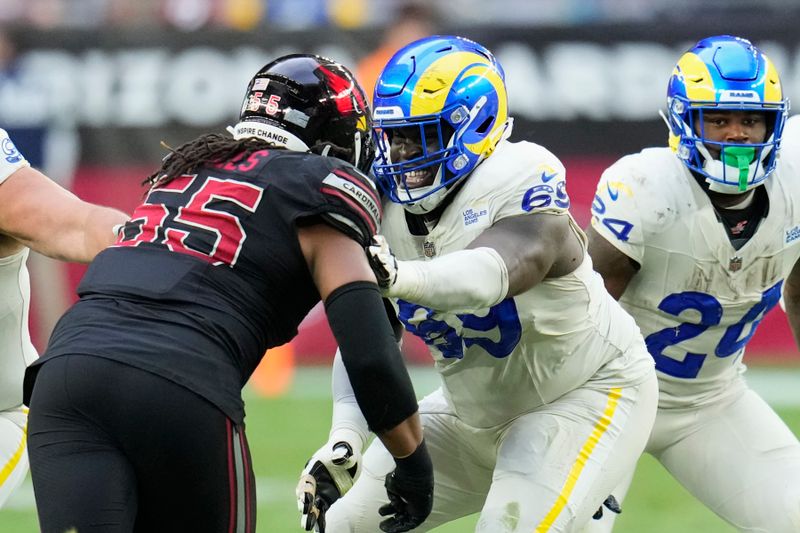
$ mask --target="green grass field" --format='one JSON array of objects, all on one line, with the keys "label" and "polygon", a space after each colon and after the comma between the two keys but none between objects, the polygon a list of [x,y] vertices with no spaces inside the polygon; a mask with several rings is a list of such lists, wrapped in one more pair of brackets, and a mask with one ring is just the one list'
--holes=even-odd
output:
[{"label": "green grass field", "polygon": [[[327,437],[330,403],[328,399],[328,373],[326,369],[305,369],[298,373],[291,390],[286,396],[276,399],[260,399],[250,392],[246,392],[248,433],[258,485],[258,533],[297,533],[301,531],[294,501],[294,486],[297,475],[307,458]],[[644,456],[641,461],[623,513],[617,521],[616,533],[672,533],[676,532],[725,533],[735,531],[691,498],[686,491],[670,478],[664,469],[649,456]],[[796,433],[800,435],[800,391],[796,393],[800,370],[784,370],[779,374],[753,372],[753,387],[764,391],[768,401],[774,398],[779,413]],[[0,533],[24,533],[38,531],[30,481],[26,482],[0,513]],[[471,532],[476,518],[470,517],[437,529],[437,533]],[[420,394],[435,387],[435,378],[428,370],[412,374]]]}]

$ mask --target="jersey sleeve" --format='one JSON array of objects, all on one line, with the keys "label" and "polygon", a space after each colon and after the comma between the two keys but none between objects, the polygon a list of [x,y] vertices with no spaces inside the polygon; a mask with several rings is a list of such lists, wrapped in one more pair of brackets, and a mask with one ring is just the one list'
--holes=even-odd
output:
[{"label": "jersey sleeve", "polygon": [[495,215],[495,220],[521,215],[539,213],[566,213],[571,205],[566,188],[566,174],[564,166],[554,155],[540,146],[529,143],[516,143],[513,147],[513,152],[505,152],[504,157],[505,167],[494,170],[503,178],[493,185],[489,200],[494,205],[492,211]]},{"label": "jersey sleeve", "polygon": [[379,194],[373,182],[365,175],[350,165],[335,163],[332,167],[331,171],[322,179],[319,190],[324,195],[328,208],[321,213],[322,219],[365,246],[369,244],[372,236],[376,234],[380,226],[382,211]]},{"label": "jersey sleeve", "polygon": [[378,191],[370,179],[350,164],[335,158],[307,154],[283,157],[272,166],[273,175],[280,178],[280,186],[273,180],[272,187],[281,191],[282,199],[280,206],[287,218],[300,225],[314,221],[328,224],[365,246],[369,244],[371,237],[377,233],[381,222],[382,210]]},{"label": "jersey sleeve", "polygon": [[629,156],[618,161],[604,171],[598,183],[592,206],[591,224],[594,230],[627,256],[641,264],[643,259],[644,243],[644,221],[642,215],[643,205],[641,191],[637,191],[635,176],[636,170]]}]

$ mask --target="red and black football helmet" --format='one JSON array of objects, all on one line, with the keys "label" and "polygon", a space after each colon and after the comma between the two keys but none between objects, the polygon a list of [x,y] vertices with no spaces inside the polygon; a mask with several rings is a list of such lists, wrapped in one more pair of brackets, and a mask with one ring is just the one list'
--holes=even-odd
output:
[{"label": "red and black football helmet", "polygon": [[238,123],[232,131],[235,138],[254,136],[293,150],[306,151],[337,157],[349,162],[365,173],[369,171],[374,155],[371,133],[371,112],[364,92],[351,72],[342,65],[326,58],[308,54],[291,54],[276,59],[259,70],[249,83],[242,106]]}]

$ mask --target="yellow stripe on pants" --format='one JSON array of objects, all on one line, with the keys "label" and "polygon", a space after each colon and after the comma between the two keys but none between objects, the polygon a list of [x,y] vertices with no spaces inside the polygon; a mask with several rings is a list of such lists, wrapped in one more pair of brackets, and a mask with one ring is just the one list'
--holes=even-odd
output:
[{"label": "yellow stripe on pants", "polygon": [[535,533],[544,533],[548,532],[566,505],[570,496],[587,461],[603,434],[607,431],[618,405],[618,401],[622,394],[622,388],[611,388],[603,414],[595,425],[592,432],[578,453],[578,458],[573,464],[565,483],[553,506],[540,524],[536,528]]},{"label": "yellow stripe on pants", "polygon": [[23,429],[23,433],[21,441],[17,449],[6,464],[0,470],[0,486],[2,486],[17,466],[22,457],[25,450],[27,435],[27,423]]}]

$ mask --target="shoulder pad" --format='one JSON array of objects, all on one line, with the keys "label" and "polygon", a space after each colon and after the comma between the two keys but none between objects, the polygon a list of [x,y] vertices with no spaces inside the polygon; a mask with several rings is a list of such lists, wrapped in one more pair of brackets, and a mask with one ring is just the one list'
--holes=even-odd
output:
[{"label": "shoulder pad", "polygon": [[485,190],[485,196],[492,206],[494,220],[523,214],[544,212],[558,213],[567,211],[571,203],[566,190],[566,173],[563,165],[557,157],[543,147],[529,142],[510,143],[506,142],[498,146],[498,150],[476,170],[479,178]]},{"label": "shoulder pad", "polygon": [[330,172],[320,181],[320,190],[325,196],[331,209],[321,214],[327,221],[365,245],[369,243],[372,236],[377,233],[381,221],[382,211],[380,199],[377,189],[368,177],[349,164],[337,162],[331,165]]}]

